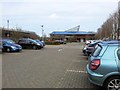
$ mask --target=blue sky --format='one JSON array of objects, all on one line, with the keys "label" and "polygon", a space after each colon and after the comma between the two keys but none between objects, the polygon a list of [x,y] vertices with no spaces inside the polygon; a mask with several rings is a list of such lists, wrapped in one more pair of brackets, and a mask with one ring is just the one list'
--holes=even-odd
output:
[{"label": "blue sky", "polygon": [[118,5],[118,1],[120,0],[3,0],[1,1],[0,2],[0,14],[1,12],[0,18],[1,22],[0,23],[0,27],[7,27],[7,20],[11,21],[10,22],[10,28],[16,28],[16,27],[24,29],[22,30],[27,30],[36,32],[37,34],[41,36],[42,31],[41,29],[41,25],[44,25],[44,33],[48,35],[50,33],[53,31],[57,31],[57,30],[61,31],[62,30],[66,30],[78,25],[80,25],[80,31],[97,31],[97,30],[109,16],[111,14],[117,11]]}]

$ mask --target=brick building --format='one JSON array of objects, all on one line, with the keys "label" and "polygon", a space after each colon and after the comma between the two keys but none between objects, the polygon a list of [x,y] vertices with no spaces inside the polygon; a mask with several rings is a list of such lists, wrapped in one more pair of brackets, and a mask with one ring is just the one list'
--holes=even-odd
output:
[{"label": "brick building", "polygon": [[0,36],[3,38],[7,38],[11,39],[15,41],[17,41],[21,38],[29,38],[36,39],[40,39],[40,37],[34,32],[29,31],[25,31],[18,29],[10,29],[4,28],[0,28],[1,35]]}]

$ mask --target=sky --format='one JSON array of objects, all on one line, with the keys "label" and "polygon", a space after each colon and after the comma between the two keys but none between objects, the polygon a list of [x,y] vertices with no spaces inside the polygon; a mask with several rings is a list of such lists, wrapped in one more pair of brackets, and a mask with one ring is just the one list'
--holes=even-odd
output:
[{"label": "sky", "polygon": [[9,28],[20,28],[24,30],[31,31],[35,32],[36,33],[41,36],[42,32],[41,24],[42,26],[43,24],[44,34],[49,35],[51,32],[56,31],[64,31],[74,27],[78,25],[80,25],[80,31],[92,31],[96,32],[99,27],[109,18],[110,14],[111,14],[117,11],[118,5],[118,1],[120,0],[1,0],[0,3],[0,27],[7,27],[7,20],[9,20]]}]

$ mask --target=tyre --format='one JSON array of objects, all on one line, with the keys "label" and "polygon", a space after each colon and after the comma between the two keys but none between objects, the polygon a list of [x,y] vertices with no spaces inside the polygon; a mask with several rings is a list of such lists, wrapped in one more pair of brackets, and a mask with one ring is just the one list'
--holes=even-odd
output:
[{"label": "tyre", "polygon": [[105,82],[104,87],[108,90],[120,90],[120,76],[115,76],[110,78]]},{"label": "tyre", "polygon": [[11,49],[9,48],[6,49],[7,52],[11,52]]},{"label": "tyre", "polygon": [[36,50],[37,48],[37,46],[33,46],[33,49]]}]

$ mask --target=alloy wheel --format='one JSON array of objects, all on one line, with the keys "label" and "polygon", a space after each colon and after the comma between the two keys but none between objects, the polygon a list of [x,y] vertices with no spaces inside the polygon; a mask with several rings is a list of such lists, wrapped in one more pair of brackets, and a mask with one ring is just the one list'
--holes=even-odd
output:
[{"label": "alloy wheel", "polygon": [[6,51],[9,52],[10,52],[10,48],[7,48]]},{"label": "alloy wheel", "polygon": [[33,46],[33,49],[36,50],[38,48],[35,46]]},{"label": "alloy wheel", "polygon": [[120,79],[114,79],[109,82],[107,88],[108,86],[108,90],[120,90]]}]

